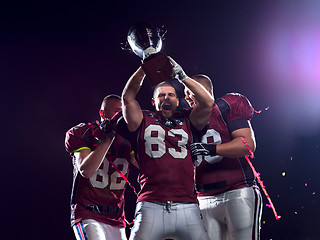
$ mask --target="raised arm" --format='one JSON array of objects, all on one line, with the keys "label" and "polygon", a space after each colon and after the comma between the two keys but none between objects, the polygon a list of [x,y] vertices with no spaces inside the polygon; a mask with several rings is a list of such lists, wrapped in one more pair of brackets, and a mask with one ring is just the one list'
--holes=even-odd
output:
[{"label": "raised arm", "polygon": [[141,108],[139,104],[136,99],[136,96],[139,91],[144,79],[145,75],[144,71],[140,66],[137,71],[130,77],[125,86],[122,93],[122,105],[123,103],[122,109],[124,118],[128,126],[129,131],[133,132],[138,129],[143,119],[143,116]]},{"label": "raised arm", "polygon": [[183,83],[183,84],[191,90],[194,94],[195,100],[196,98],[197,103],[192,110],[190,114],[190,120],[196,129],[200,130],[204,128],[208,122],[212,109],[214,103],[214,99],[213,98],[207,90],[200,84],[192,79],[188,77],[187,77]]},{"label": "raised arm", "polygon": [[205,127],[208,122],[212,109],[214,102],[214,100],[210,93],[200,84],[186,75],[181,66],[175,62],[172,58],[168,57],[173,66],[173,75],[177,75],[178,79],[188,88],[192,91],[197,102],[197,103],[190,113],[190,120],[193,125],[196,129],[201,130]]}]

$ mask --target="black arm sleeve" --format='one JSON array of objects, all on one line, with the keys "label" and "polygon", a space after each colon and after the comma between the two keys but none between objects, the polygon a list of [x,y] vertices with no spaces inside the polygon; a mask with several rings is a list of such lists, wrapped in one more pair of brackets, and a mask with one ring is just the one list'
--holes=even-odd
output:
[{"label": "black arm sleeve", "polygon": [[231,133],[236,130],[243,128],[250,128],[249,120],[245,119],[238,119],[236,120],[235,120],[231,122],[227,125],[229,132]]}]

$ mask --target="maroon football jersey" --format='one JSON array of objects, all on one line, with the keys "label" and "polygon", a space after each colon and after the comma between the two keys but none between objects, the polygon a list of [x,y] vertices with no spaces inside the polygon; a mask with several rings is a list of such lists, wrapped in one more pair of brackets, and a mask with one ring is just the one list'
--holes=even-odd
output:
[{"label": "maroon football jersey", "polygon": [[[254,175],[245,158],[228,158],[217,155],[215,156],[197,156],[196,165],[196,181],[198,193],[198,196],[207,196],[214,195],[246,186],[251,186],[255,184]],[[202,143],[210,143],[219,144],[228,142],[232,140],[231,133],[233,131],[245,127],[249,127],[248,122],[251,118],[253,114],[253,109],[247,98],[242,95],[235,93],[225,95],[221,98],[216,100],[216,104],[214,105],[210,119],[209,127],[206,133],[202,138]]]},{"label": "maroon football jersey", "polygon": [[192,140],[191,127],[186,112],[179,112],[171,119],[162,119],[160,115],[149,111],[143,111],[143,120],[138,130],[133,134],[138,137],[130,139],[135,139],[136,143],[131,146],[137,146],[135,150],[139,162],[140,170],[139,181],[141,186],[141,190],[137,201],[165,201],[188,202],[197,202],[194,192],[194,172],[193,163],[189,147]]},{"label": "maroon football jersey", "polygon": [[97,123],[87,124],[82,123],[70,129],[66,134],[65,145],[67,152],[69,152],[73,159],[73,186],[71,198],[71,224],[72,226],[82,220],[87,219],[92,219],[117,227],[125,228],[124,215],[124,193],[126,182],[109,162],[110,159],[124,175],[128,175],[131,148],[128,141],[117,135],[106,157],[100,167],[90,179],[85,178],[81,176],[78,170],[74,153],[84,148],[94,150],[98,145],[103,137],[103,133],[99,128]]}]

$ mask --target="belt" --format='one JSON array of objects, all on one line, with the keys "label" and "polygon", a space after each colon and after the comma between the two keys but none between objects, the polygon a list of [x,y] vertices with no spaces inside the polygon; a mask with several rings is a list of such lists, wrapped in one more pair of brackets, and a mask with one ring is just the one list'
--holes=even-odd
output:
[{"label": "belt", "polygon": [[169,212],[173,211],[172,210],[172,207],[176,206],[178,204],[193,204],[190,202],[184,202],[168,201],[151,201],[154,203],[164,206],[164,209]]},{"label": "belt", "polygon": [[91,205],[87,205],[86,209],[87,209],[95,213],[101,214],[102,213],[108,213],[117,215],[121,213],[121,209],[117,207],[107,206],[99,206]]},{"label": "belt", "polygon": [[169,204],[171,205],[174,204],[193,204],[193,202],[184,202],[170,201],[151,201],[151,202],[162,205],[166,205],[165,206]]},{"label": "belt", "polygon": [[200,192],[211,191],[209,190],[219,189],[223,188],[227,186],[227,182],[225,181],[219,181],[221,182],[217,182],[209,184],[197,185],[196,188],[197,186],[197,191]]}]

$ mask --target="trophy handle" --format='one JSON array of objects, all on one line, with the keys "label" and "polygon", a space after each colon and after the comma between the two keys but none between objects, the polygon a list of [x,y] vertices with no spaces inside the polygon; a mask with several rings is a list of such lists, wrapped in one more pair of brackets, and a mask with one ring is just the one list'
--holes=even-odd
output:
[{"label": "trophy handle", "polygon": [[162,39],[163,42],[165,39],[164,37],[167,32],[167,30],[163,24],[161,27],[161,28],[158,29],[160,35]]},{"label": "trophy handle", "polygon": [[120,45],[121,49],[127,51],[132,52],[132,50],[128,42],[128,41],[123,42],[125,43],[120,43]]}]

